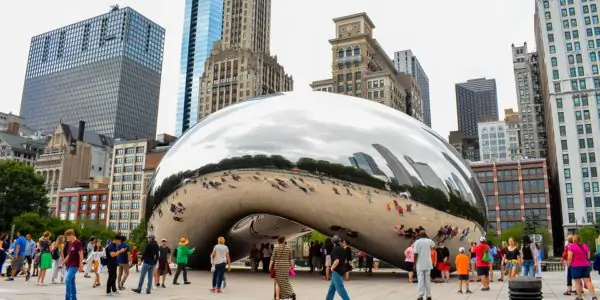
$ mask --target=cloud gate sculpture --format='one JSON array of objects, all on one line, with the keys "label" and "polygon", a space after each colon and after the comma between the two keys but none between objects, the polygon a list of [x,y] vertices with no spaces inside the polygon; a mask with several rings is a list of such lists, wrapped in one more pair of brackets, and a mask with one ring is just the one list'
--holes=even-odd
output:
[{"label": "cloud gate sculpture", "polygon": [[163,158],[152,181],[146,205],[146,217],[149,228],[159,238],[167,238],[173,247],[181,236],[187,236],[198,251],[190,258],[190,266],[197,268],[209,267],[209,255],[218,236],[225,236],[233,260],[245,259],[253,244],[273,243],[280,234],[293,239],[313,229],[330,236],[337,234],[353,246],[397,267],[403,267],[404,251],[417,231],[424,229],[430,237],[445,243],[453,256],[457,249],[482,236],[487,225],[484,197],[473,174],[457,152],[427,126],[405,114],[373,101],[325,92],[291,92],[250,99],[219,111],[203,119],[180,138]]}]

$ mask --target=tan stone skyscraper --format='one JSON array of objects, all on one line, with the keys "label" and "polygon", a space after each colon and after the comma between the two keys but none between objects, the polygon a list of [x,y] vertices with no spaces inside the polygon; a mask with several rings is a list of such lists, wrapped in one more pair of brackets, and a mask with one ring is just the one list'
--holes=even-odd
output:
[{"label": "tan stone skyscraper", "polygon": [[221,40],[215,43],[210,56],[205,63],[205,70],[201,80],[201,84],[198,107],[198,120],[218,110],[240,101],[252,97],[293,90],[293,78],[286,74],[284,69],[277,61],[277,56],[270,56],[270,28],[271,0],[225,0],[223,15],[223,28]]}]

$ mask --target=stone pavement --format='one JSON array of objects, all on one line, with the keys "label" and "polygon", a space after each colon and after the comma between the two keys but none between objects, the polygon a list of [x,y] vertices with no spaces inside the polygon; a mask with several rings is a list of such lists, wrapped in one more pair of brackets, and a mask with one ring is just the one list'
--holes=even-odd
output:
[{"label": "stone pavement", "polygon": [[[273,283],[266,273],[251,273],[247,270],[238,269],[227,275],[227,286],[222,294],[218,295],[209,293],[211,278],[211,273],[203,271],[188,271],[189,278],[192,284],[175,286],[171,284],[172,278],[167,278],[167,284],[165,289],[160,288],[152,291],[153,298],[178,300],[189,299],[201,300],[208,299],[227,299],[231,300],[254,299],[273,299]],[[406,273],[385,272],[375,272],[372,277],[354,273],[351,281],[345,283],[351,299],[369,300],[416,299],[416,283],[411,286],[407,283]],[[64,299],[65,285],[35,286],[36,277],[32,277],[31,282],[25,282],[23,277],[11,282],[0,281],[0,300],[53,300]],[[480,284],[472,283],[473,295],[460,295],[456,293],[457,289],[456,279],[454,276],[448,284],[433,284],[433,299],[456,300],[466,299],[471,300],[508,300],[508,282],[492,282],[490,292],[479,292]],[[297,277],[291,281],[299,299],[307,299],[311,300],[324,299],[328,288],[328,283],[322,280],[317,275],[304,272],[299,272]],[[550,300],[575,298],[561,295],[565,291],[564,280],[564,272],[549,272],[544,274],[544,280],[543,287],[544,299]],[[102,286],[97,288],[91,288],[92,279],[88,279],[79,274],[76,280],[80,300],[110,298],[105,296],[105,283],[107,275],[105,271],[102,275]],[[140,274],[133,271],[125,286],[129,288],[114,298],[121,299],[139,299],[150,296],[134,294],[129,289],[136,284]],[[600,286],[600,277],[594,274],[596,286]]]}]

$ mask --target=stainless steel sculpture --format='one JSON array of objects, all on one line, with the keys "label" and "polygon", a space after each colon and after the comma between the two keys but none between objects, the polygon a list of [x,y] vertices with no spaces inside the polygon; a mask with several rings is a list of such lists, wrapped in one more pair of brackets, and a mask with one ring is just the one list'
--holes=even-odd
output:
[{"label": "stainless steel sculpture", "polygon": [[281,234],[291,238],[302,235],[312,228],[328,235],[338,234],[353,246],[395,266],[403,267],[404,252],[416,230],[422,228],[434,239],[444,241],[453,255],[460,246],[468,246],[469,241],[478,240],[487,226],[484,197],[473,174],[455,150],[427,126],[403,113],[369,100],[323,92],[292,92],[248,100],[219,111],[203,119],[181,137],[163,158],[152,182],[146,209],[149,228],[160,238],[166,238],[174,245],[181,236],[187,236],[197,250],[190,263],[192,267],[207,268],[209,255],[218,236],[225,236],[234,260],[246,258],[253,244],[272,242]]}]

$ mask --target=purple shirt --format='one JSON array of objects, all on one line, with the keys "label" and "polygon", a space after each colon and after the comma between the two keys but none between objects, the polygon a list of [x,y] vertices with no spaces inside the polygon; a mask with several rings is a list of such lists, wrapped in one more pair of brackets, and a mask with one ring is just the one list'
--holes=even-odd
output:
[{"label": "purple shirt", "polygon": [[574,244],[570,244],[567,248],[568,251],[572,252],[572,261],[570,266],[575,267],[586,267],[590,266],[590,263],[588,258],[588,254],[590,250],[586,244],[578,244],[572,243]]},{"label": "purple shirt", "polygon": [[80,261],[79,251],[83,251],[83,247],[82,243],[78,240],[75,240],[75,241],[68,243],[67,248],[68,246],[68,258],[67,267],[69,268],[74,267],[78,268],[80,265]]}]

